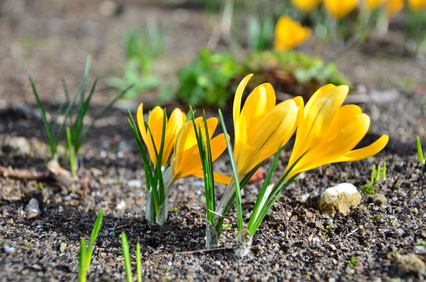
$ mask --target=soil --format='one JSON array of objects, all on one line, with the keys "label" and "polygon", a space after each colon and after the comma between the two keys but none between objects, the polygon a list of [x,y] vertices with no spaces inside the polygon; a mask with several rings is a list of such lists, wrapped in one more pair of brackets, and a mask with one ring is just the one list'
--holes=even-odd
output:
[{"label": "soil", "polygon": [[[141,243],[143,280],[251,280],[385,281],[402,279],[410,281],[424,279],[426,254],[426,167],[417,160],[415,141],[417,134],[426,145],[426,68],[422,58],[404,55],[404,40],[400,30],[392,31],[383,38],[375,37],[340,54],[338,46],[330,45],[324,51],[324,57],[333,58],[338,67],[356,86],[348,101],[359,104],[372,118],[372,126],[363,143],[370,143],[383,133],[391,137],[388,147],[373,158],[357,162],[329,165],[307,172],[289,188],[271,210],[255,236],[250,254],[241,261],[234,256],[236,229],[235,210],[231,210],[225,221],[230,227],[224,229],[217,249],[204,250],[205,222],[203,182],[193,177],[178,180],[170,198],[169,218],[164,227],[147,223],[144,218],[144,176],[140,157],[127,122],[127,109],[134,111],[140,102],[147,104],[147,110],[154,105],[155,93],[149,93],[117,105],[97,122],[82,150],[82,167],[77,174],[82,184],[73,189],[63,189],[53,180],[41,181],[8,177],[4,172],[0,177],[0,281],[68,281],[77,279],[80,238],[89,238],[98,210],[104,209],[105,215],[88,276],[89,281],[124,281],[125,277],[120,238],[121,231],[127,233],[133,255],[136,242]],[[75,89],[80,80],[87,55],[92,54],[92,77],[99,77],[99,83],[89,115],[93,117],[116,93],[106,83],[107,77],[119,76],[126,59],[122,44],[122,30],[126,27],[145,26],[147,17],[154,16],[168,24],[164,57],[159,60],[157,67],[162,79],[175,84],[177,69],[196,55],[198,49],[207,43],[212,32],[201,4],[184,2],[155,4],[144,1],[117,1],[119,7],[110,15],[100,11],[103,1],[0,1],[0,145],[0,166],[30,172],[45,172],[48,152],[44,129],[26,74],[31,75],[50,114],[54,115],[56,107],[64,98],[59,74],[64,73],[70,89]],[[319,212],[316,207],[318,196],[327,188],[342,182],[352,182],[359,190],[369,182],[372,165],[387,163],[387,178],[377,183],[378,193],[386,199],[386,203],[378,203],[363,191],[361,204],[346,215],[329,215]],[[244,212],[248,217],[260,183],[248,185],[243,196]],[[36,199],[41,207],[39,213],[31,214],[27,209],[30,199]],[[231,174],[225,156],[216,163],[219,170]],[[405,256],[413,254],[421,261],[403,264]],[[312,53],[315,43],[309,42],[303,48]],[[167,107],[179,105],[178,101],[170,100]],[[289,157],[286,151],[282,157],[284,161]],[[218,185],[219,196],[224,187]],[[263,167],[268,169],[269,161]]]}]

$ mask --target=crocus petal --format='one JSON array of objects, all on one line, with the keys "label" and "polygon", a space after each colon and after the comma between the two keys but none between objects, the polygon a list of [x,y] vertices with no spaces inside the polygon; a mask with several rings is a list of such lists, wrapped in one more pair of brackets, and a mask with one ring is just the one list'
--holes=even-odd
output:
[{"label": "crocus petal", "polygon": [[138,108],[137,111],[137,121],[139,129],[142,139],[146,146],[149,154],[150,158],[154,165],[156,164],[156,157],[154,149],[150,135],[148,135],[143,116],[143,103],[141,103]]},{"label": "crocus petal", "polygon": [[[199,151],[195,134],[193,122],[189,121],[185,122],[178,137],[177,137],[174,156],[172,159],[171,164],[173,168],[174,180],[191,175],[198,175],[200,170],[202,172],[202,165],[199,153]],[[210,144],[212,157],[212,161],[215,161],[223,152],[227,147],[225,138],[223,133],[210,140]],[[211,118],[206,120],[210,138],[213,134],[219,121],[215,118]],[[201,128],[205,139],[204,124],[201,118],[197,118],[195,121],[197,128]]]},{"label": "crocus petal", "polygon": [[251,124],[255,122],[260,117],[275,107],[276,99],[275,92],[271,84],[265,83],[256,87],[249,95],[247,99],[241,112],[240,118],[243,117],[245,118],[247,124]]},{"label": "crocus petal", "polygon": [[316,7],[320,2],[320,0],[292,0],[292,5],[294,6],[299,10],[305,13],[308,13]]},{"label": "crocus petal", "polygon": [[164,165],[168,160],[169,159],[173,149],[178,133],[183,125],[186,119],[186,115],[178,108],[176,108],[172,113],[167,124],[166,133],[166,141],[164,145],[162,165]]},{"label": "crocus petal", "polygon": [[311,36],[311,29],[308,27],[303,27],[300,22],[296,21],[292,19],[288,16],[283,16],[278,19],[275,27],[274,34],[274,43],[273,41],[274,48],[280,51],[283,51],[295,48],[297,46]]},{"label": "crocus petal", "polygon": [[[142,139],[146,146],[151,160],[155,166],[157,163],[157,153],[159,154],[162,147],[161,167],[163,166],[169,161],[177,135],[187,116],[179,109],[175,109],[168,121],[165,110],[157,106],[149,114],[148,120],[145,125],[143,114],[143,104],[141,103],[138,108],[137,113],[137,121],[140,133],[141,133]],[[165,130],[163,131],[164,121],[166,126]]]},{"label": "crocus petal", "polygon": [[346,85],[340,86],[335,86],[331,84],[322,87],[315,92],[309,100],[304,109],[303,117],[299,123],[296,135],[296,140],[289,163],[293,163],[311,147],[318,144],[323,137],[327,134],[329,128],[332,124],[340,107],[343,103],[347,95],[349,90]]},{"label": "crocus petal", "polygon": [[[198,145],[194,145],[196,146],[190,148],[185,151],[182,157],[181,161],[176,168],[175,173],[179,178],[185,177],[193,174],[197,171],[202,169],[202,165],[201,160],[199,154]],[[212,161],[214,161],[225,151],[226,147],[226,141],[224,137],[224,134],[220,134],[211,140],[211,147]]]},{"label": "crocus petal", "polygon": [[287,180],[301,172],[321,166],[325,164],[346,161],[357,160],[371,156],[382,150],[388,141],[388,136],[384,135],[371,145],[361,149],[353,150],[366,134],[370,126],[370,120],[369,116],[363,113],[358,105],[349,105],[341,106],[348,92],[348,88],[339,86],[326,85],[314,94],[307,104],[304,110],[304,114],[301,118],[295,141],[294,148],[285,172]]},{"label": "crocus petal", "polygon": [[338,0],[340,1],[334,0],[324,0],[324,5],[326,9],[327,13],[328,13],[337,19],[341,19],[347,16],[353,10],[354,10],[357,5],[359,1],[360,0],[343,0],[345,1]]},{"label": "crocus petal", "polygon": [[[294,169],[295,173],[299,168],[303,171],[312,169],[330,163],[334,163],[336,159],[353,149],[365,135],[367,133],[369,126],[369,117],[364,114],[360,114],[352,118],[351,122],[341,126],[339,131],[330,134],[316,146],[309,150],[306,154],[296,165]],[[342,124],[342,123],[339,119],[339,123]]]},{"label": "crocus petal", "polygon": [[[150,112],[148,120],[149,129],[152,135],[154,142],[155,149],[158,151],[160,150],[161,142],[163,134],[164,113],[165,114],[163,109],[157,106]],[[166,117],[166,121],[167,123],[167,119]]]},{"label": "crocus petal", "polygon": [[253,168],[278,151],[280,147],[284,146],[294,132],[298,121],[301,116],[299,111],[303,110],[303,101],[301,97],[285,101],[275,106],[276,99],[275,92],[271,84],[267,83],[262,84],[257,87],[249,94],[242,110],[241,109],[241,102],[242,94],[247,83],[251,75],[245,77],[238,87],[236,93],[233,110],[234,118],[234,156],[237,166],[238,173],[240,177],[250,172]]},{"label": "crocus petal", "polygon": [[373,143],[368,146],[348,152],[342,156],[336,159],[335,162],[340,162],[355,161],[367,158],[372,156],[376,154],[382,150],[387,144],[389,140],[389,136],[387,135],[382,135],[380,138]]},{"label": "crocus petal", "polygon": [[239,173],[243,175],[249,172],[258,164],[278,151],[281,147],[285,145],[294,132],[297,124],[297,118],[299,109],[297,99],[299,102],[303,101],[301,97],[295,99],[290,99],[279,104],[269,112],[262,117],[259,121],[251,126],[251,132],[253,133],[245,144],[237,147],[242,148],[238,151],[237,166]]},{"label": "crocus petal", "polygon": [[[220,173],[214,172],[213,171],[214,177],[214,181],[223,184],[228,184],[231,178],[231,177],[228,176]],[[200,170],[198,171],[193,173],[194,176],[197,176],[203,178],[204,176],[204,174],[202,170]]]},{"label": "crocus petal", "polygon": [[235,142],[239,142],[238,138],[239,140],[238,132],[243,131],[243,130],[239,128],[238,122],[241,111],[241,102],[244,91],[245,88],[253,74],[249,74],[240,82],[237,88],[236,93],[234,99],[233,108],[234,128],[235,134],[234,139],[235,137]]}]

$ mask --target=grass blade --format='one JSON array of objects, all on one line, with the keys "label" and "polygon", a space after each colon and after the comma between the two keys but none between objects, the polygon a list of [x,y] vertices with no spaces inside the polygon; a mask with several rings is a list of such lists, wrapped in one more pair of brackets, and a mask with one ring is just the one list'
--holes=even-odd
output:
[{"label": "grass blade", "polygon": [[66,131],[67,143],[66,141],[67,146],[66,146],[68,151],[69,157],[70,168],[73,176],[75,176],[78,168],[78,164],[76,162],[76,157],[73,146],[72,145],[72,139],[71,132],[69,126],[68,128],[67,126]]},{"label": "grass blade", "polygon": [[74,124],[73,129],[73,144],[76,154],[78,154],[79,149],[82,143],[80,140],[80,137],[82,133],[83,129],[84,122],[84,118],[88,110],[90,103],[92,97],[96,87],[97,81],[96,79],[93,84],[89,93],[88,97],[84,100],[84,93],[82,93],[80,97],[82,98],[79,105],[77,116],[77,118]]},{"label": "grass blade", "polygon": [[84,282],[87,280],[86,275],[86,268],[85,264],[86,258],[85,260],[86,254],[86,241],[83,237],[80,242],[79,264],[78,279],[80,282]]},{"label": "grass blade", "polygon": [[126,234],[124,233],[126,232],[122,232],[121,235],[122,250],[124,261],[126,276],[128,282],[132,282],[133,280],[131,267],[130,256],[129,246]]},{"label": "grass blade", "polygon": [[141,254],[140,243],[138,242],[136,246],[136,257],[137,275],[137,280],[138,282],[142,282],[142,271],[141,258]]},{"label": "grass blade", "polygon": [[242,230],[243,228],[242,206],[241,195],[240,186],[237,169],[235,161],[233,154],[233,151],[232,146],[230,142],[225,124],[222,113],[219,109],[219,115],[222,127],[225,137],[227,145],[227,149],[229,156],[232,169],[234,177],[235,185],[235,192],[236,202],[237,212],[238,226],[238,230]]},{"label": "grass blade", "polygon": [[103,218],[103,210],[101,209],[94,224],[90,238],[88,247],[86,251],[85,263],[86,271],[90,269],[91,259],[94,248],[94,246],[100,230]]},{"label": "grass blade", "polygon": [[30,83],[38,105],[45,128],[47,134],[49,146],[51,154],[52,159],[56,156],[57,148],[54,140],[51,126],[48,121],[47,119],[45,110],[42,103],[40,99],[34,83],[31,76],[29,75],[28,75]]},{"label": "grass blade", "polygon": [[425,164],[425,159],[423,153],[423,151],[420,138],[421,137],[417,136],[416,141],[417,150],[418,154],[419,161],[423,164]]},{"label": "grass blade", "polygon": [[131,85],[124,90],[111,101],[96,115],[91,123],[85,130],[80,140],[80,144],[82,144],[85,140],[88,134],[93,127],[96,121],[104,115],[115,103],[125,95],[127,91],[133,87],[133,85]]}]

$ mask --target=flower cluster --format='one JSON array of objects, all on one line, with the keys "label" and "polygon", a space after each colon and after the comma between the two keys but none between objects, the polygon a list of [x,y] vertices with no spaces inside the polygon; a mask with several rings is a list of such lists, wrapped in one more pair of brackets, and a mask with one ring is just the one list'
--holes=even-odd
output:
[{"label": "flower cluster", "polygon": [[[223,220],[235,198],[238,212],[242,213],[240,190],[265,160],[275,154],[274,162],[260,190],[247,227],[243,228],[242,215],[238,216],[239,241],[250,239],[255,233],[270,208],[286,187],[291,184],[300,173],[330,163],[354,161],[370,157],[383,149],[389,140],[385,134],[369,146],[354,149],[368,131],[370,126],[370,119],[357,105],[343,105],[350,88],[346,86],[326,85],[317,90],[305,105],[301,96],[286,100],[277,104],[275,92],[271,84],[267,83],[262,84],[253,89],[242,106],[243,93],[252,75],[248,75],[242,80],[237,88],[233,106],[234,141],[232,146],[221,114],[223,133],[213,138],[218,122],[217,118],[195,117],[192,111],[187,116],[176,108],[168,119],[164,109],[157,107],[152,110],[147,121],[143,120],[143,104],[138,108],[137,117],[140,134],[150,157],[144,157],[148,194],[157,199],[161,195],[161,201],[155,204],[157,223],[164,223],[167,217],[167,198],[174,182],[179,178],[193,175],[207,178],[228,185],[217,206],[215,202],[213,182],[205,181],[208,217],[206,243],[208,248],[214,246],[220,236]],[[292,153],[285,169],[276,183],[271,183],[272,175],[278,163],[281,150],[291,137],[296,132]],[[228,147],[233,173],[231,177],[212,172],[212,164]],[[247,250],[239,249],[238,254],[243,257]],[[132,128],[136,129],[134,121]]]},{"label": "flower cluster", "polygon": [[[143,103],[137,108],[137,126],[132,117],[129,121],[138,144],[144,163],[145,173],[147,180],[147,189],[146,193],[147,203],[146,219],[150,222],[156,222],[159,224],[164,224],[167,218],[167,207],[168,197],[174,182],[180,178],[186,177],[191,175],[202,176],[203,174],[193,122],[178,108],[173,111],[169,118],[167,117],[166,110],[157,106],[150,113],[147,121],[144,120],[143,113]],[[226,149],[226,143],[223,133],[213,138],[212,136],[218,124],[218,118],[211,118],[204,121],[200,118],[196,118],[194,123],[203,127],[205,122],[209,133],[209,140],[211,140],[212,156],[213,161],[217,159]],[[230,178],[227,176],[215,173],[217,182],[224,183],[228,183]],[[149,153],[147,154],[143,148],[143,143]]]}]

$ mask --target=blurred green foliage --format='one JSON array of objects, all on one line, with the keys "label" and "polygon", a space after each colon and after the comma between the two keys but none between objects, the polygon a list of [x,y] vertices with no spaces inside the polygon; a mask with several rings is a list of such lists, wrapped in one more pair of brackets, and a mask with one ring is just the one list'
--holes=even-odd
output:
[{"label": "blurred green foliage", "polygon": [[[347,79],[341,74],[333,63],[325,63],[321,58],[313,57],[297,51],[288,51],[284,52],[276,51],[253,51],[239,59],[231,53],[215,53],[204,47],[199,53],[195,60],[182,68],[178,73],[179,83],[179,87],[176,93],[176,97],[185,103],[195,106],[210,106],[223,107],[234,94],[235,87],[242,78],[249,73],[254,73],[263,80],[255,83],[271,82],[275,87],[278,84],[288,83],[301,86],[303,88],[305,83],[307,88],[305,92],[312,94],[316,89],[325,84],[330,83],[337,85],[345,84],[350,85]],[[286,81],[281,81],[278,75],[288,77]],[[289,93],[291,94],[298,95],[297,93]]]},{"label": "blurred green foliage", "polygon": [[186,103],[193,106],[202,105],[208,105],[222,107],[225,105],[230,96],[229,89],[230,81],[234,78],[238,77],[243,73],[243,69],[231,53],[214,53],[206,48],[202,48],[195,60],[182,68],[178,73],[178,77],[180,84],[176,94],[177,98]]},{"label": "blurred green foliage", "polygon": [[123,68],[123,77],[112,77],[109,81],[109,85],[118,89],[125,89],[130,85],[134,85],[126,94],[127,97],[135,97],[141,93],[148,90],[156,89],[161,86],[160,79],[154,73],[154,64],[155,60],[162,56],[164,51],[164,38],[165,28],[159,24],[156,20],[153,19],[148,21],[145,29],[132,28],[125,31],[123,38],[127,60]]}]

